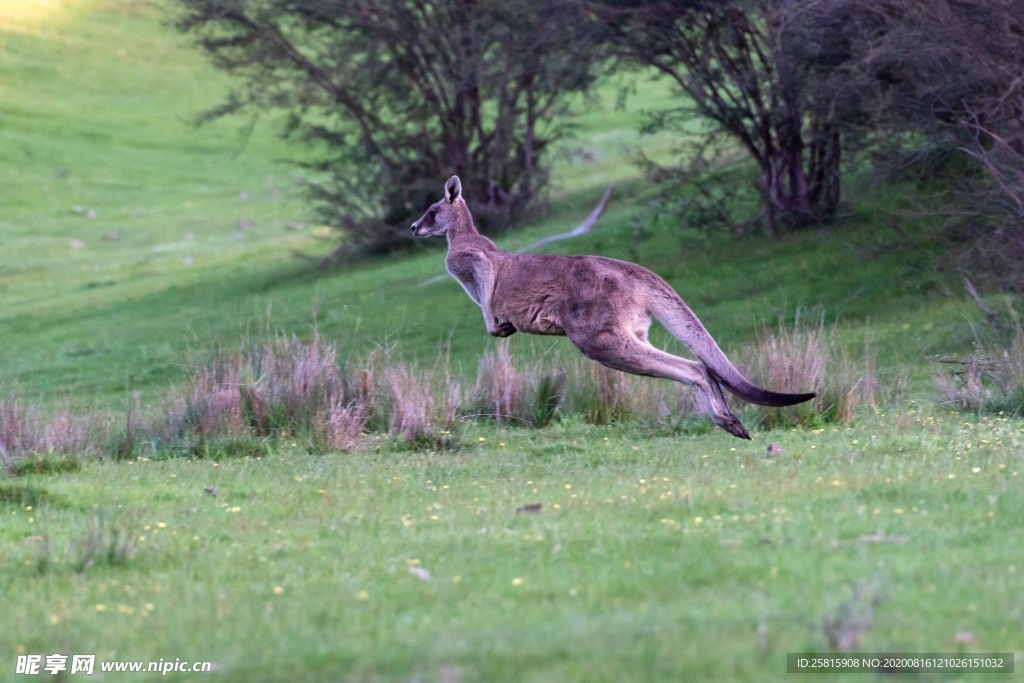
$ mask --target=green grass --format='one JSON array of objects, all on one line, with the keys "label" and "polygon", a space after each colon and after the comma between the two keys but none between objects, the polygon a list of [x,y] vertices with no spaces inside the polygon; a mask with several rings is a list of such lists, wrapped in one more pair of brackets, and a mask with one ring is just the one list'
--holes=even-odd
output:
[{"label": "green grass", "polygon": [[[830,336],[856,350],[869,338],[887,394],[908,378],[907,390],[847,426],[755,432],[752,444],[699,425],[672,436],[641,421],[597,427],[568,415],[541,430],[461,422],[452,452],[438,453],[379,437],[365,453],[311,454],[301,437],[246,441],[242,458],[88,458],[59,473],[44,459],[0,480],[0,582],[4,595],[0,681],[13,677],[15,653],[96,653],[101,660],[211,660],[225,680],[481,681],[783,680],[788,652],[829,650],[824,624],[863,593],[880,601],[859,646],[863,652],[1024,651],[1024,605],[1020,591],[1024,420],[955,414],[938,405],[930,356],[970,352],[983,334],[976,310],[928,250],[900,247],[907,233],[928,244],[927,220],[892,223],[907,187],[871,193],[856,178],[847,186],[848,213],[832,227],[779,240],[689,242],[667,219],[652,227],[645,217],[655,193],[627,162],[635,144],[662,161],[671,157],[671,139],[636,135],[641,110],[667,101],[667,85],[643,81],[623,111],[613,105],[620,81],[608,85],[574,114],[581,137],[555,166],[550,204],[529,228],[500,239],[510,249],[572,227],[588,213],[608,181],[618,184],[611,205],[593,234],[552,246],[563,252],[603,254],[641,262],[670,279],[728,351],[743,349],[784,321],[822,311]],[[214,346],[234,349],[271,331],[336,340],[340,357],[363,358],[375,348],[426,365],[445,347],[459,372],[473,373],[483,352],[493,348],[476,308],[453,281],[422,284],[444,269],[437,244],[408,257],[372,260],[321,273],[292,252],[328,253],[299,199],[291,149],[273,136],[273,121],[261,121],[244,141],[236,119],[194,129],[188,121],[221,98],[229,84],[167,26],[159,4],[122,0],[34,3],[60,11],[25,18],[0,5],[0,176],[4,181],[0,229],[0,399],[14,392],[29,402],[123,417],[127,389],[140,392],[143,410],[154,415],[186,364]],[[519,359],[571,352],[566,340],[513,336],[509,348]],[[762,457],[769,441],[785,449],[776,459]],[[954,643],[957,632],[971,633],[973,643]],[[539,513],[515,512],[537,502]]]},{"label": "green grass", "polygon": [[[1013,651],[1022,648],[1019,537],[1024,528],[1020,480],[1024,434],[1021,421],[972,419],[913,410],[882,415],[859,427],[772,434],[786,451],[771,461],[762,456],[766,437],[747,445],[722,434],[657,439],[624,427],[595,428],[568,421],[542,431],[469,427],[464,450],[446,454],[385,451],[366,454],[311,456],[277,443],[261,456],[216,461],[179,459],[91,464],[75,475],[23,478],[16,483],[34,491],[35,506],[14,503],[1,507],[7,626],[0,637],[4,652],[96,652],[107,658],[214,660],[226,680],[560,680],[785,680],[785,652],[828,651],[822,623],[861,589],[880,599],[861,651],[954,652],[957,632],[971,632],[975,641],[966,651]],[[83,539],[101,516],[138,540],[130,560],[80,569]],[[539,513],[516,513],[519,506],[542,503]],[[429,582],[409,573],[410,565],[429,571]]]}]

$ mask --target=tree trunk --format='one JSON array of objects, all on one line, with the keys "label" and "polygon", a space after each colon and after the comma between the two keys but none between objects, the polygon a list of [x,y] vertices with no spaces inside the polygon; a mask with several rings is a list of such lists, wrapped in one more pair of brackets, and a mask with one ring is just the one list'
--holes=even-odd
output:
[{"label": "tree trunk", "polygon": [[767,227],[775,235],[791,229],[805,227],[833,217],[837,211],[841,192],[841,153],[839,128],[832,123],[814,127],[811,132],[812,142],[806,146],[796,122],[781,126],[774,137],[779,143],[760,158],[761,172],[761,191],[765,202]]}]

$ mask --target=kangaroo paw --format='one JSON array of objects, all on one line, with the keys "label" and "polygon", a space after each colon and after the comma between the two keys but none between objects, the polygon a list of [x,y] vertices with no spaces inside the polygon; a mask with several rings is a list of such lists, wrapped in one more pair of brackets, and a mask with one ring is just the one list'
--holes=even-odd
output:
[{"label": "kangaroo paw", "polygon": [[493,336],[501,338],[507,337],[515,333],[517,330],[513,324],[507,320],[496,325],[493,329],[489,329],[488,333]]}]

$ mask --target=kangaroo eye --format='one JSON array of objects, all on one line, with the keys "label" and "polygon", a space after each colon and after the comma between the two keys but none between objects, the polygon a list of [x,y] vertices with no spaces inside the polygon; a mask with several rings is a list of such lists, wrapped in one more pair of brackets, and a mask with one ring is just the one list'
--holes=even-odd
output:
[{"label": "kangaroo eye", "polygon": [[431,211],[429,212],[429,216],[432,220],[433,219],[436,217],[436,211]]}]

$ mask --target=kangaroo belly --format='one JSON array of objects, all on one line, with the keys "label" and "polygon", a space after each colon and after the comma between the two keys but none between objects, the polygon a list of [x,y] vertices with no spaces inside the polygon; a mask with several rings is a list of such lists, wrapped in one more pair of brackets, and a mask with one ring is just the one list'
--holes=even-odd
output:
[{"label": "kangaroo belly", "polygon": [[492,307],[495,314],[499,319],[511,322],[519,332],[542,335],[565,335],[565,330],[556,306],[552,302],[544,301],[521,301],[503,302],[493,301]]}]

